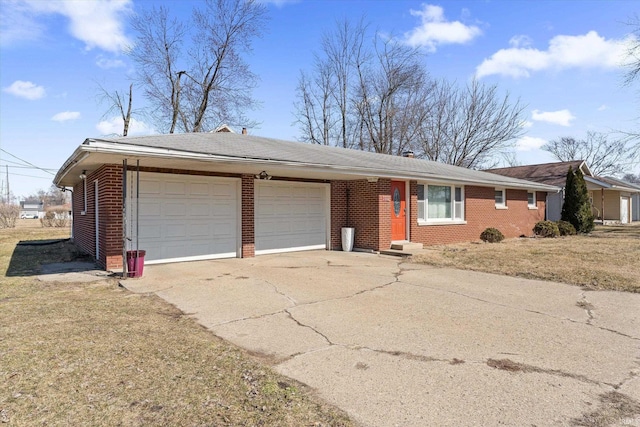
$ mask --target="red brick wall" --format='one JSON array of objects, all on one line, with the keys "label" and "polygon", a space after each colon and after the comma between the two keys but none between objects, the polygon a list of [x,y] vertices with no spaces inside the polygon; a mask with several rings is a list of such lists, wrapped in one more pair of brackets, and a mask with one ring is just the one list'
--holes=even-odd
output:
[{"label": "red brick wall", "polygon": [[544,219],[546,192],[537,192],[537,209],[528,209],[527,190],[506,190],[507,209],[495,209],[494,187],[465,186],[465,216],[466,224],[448,225],[417,225],[417,184],[414,180],[410,182],[411,241],[431,245],[473,241],[478,240],[483,230],[489,227],[497,228],[508,238],[524,235],[528,236],[532,235],[532,229],[536,222]]},{"label": "red brick wall", "polygon": [[241,257],[246,258],[255,256],[255,240],[254,217],[254,175],[242,175],[241,203],[242,213],[241,212],[242,248]]},{"label": "red brick wall", "polygon": [[330,213],[331,217],[330,232],[330,250],[342,250],[341,237],[341,228],[347,226],[347,193],[348,181],[332,181],[330,191]]},{"label": "red brick wall", "polygon": [[[73,202],[74,218],[73,226],[74,230],[74,242],[84,252],[96,257],[95,230],[96,213],[95,208],[95,187],[94,182],[98,179],[99,231],[100,256],[96,261],[104,268],[109,270],[122,268],[122,167],[118,165],[106,165],[87,176],[85,182],[78,183],[74,188],[74,198]],[[86,183],[86,214],[81,213],[84,209],[84,187]]]},{"label": "red brick wall", "polygon": [[354,248],[378,250],[382,248],[389,249],[391,242],[390,215],[390,189],[391,181],[387,179],[380,179],[375,183],[365,180],[332,182],[331,189],[331,249],[341,249],[341,227],[347,226],[355,228]]}]

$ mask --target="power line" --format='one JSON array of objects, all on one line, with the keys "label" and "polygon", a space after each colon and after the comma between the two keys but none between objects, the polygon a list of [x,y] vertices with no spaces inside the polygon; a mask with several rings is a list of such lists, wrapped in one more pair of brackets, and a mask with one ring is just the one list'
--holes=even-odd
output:
[{"label": "power line", "polygon": [[13,168],[30,169],[35,169],[44,170],[55,171],[58,169],[48,168],[35,168],[31,166],[20,165],[15,162],[13,162],[5,160],[6,161],[9,163],[15,163],[15,165],[0,165],[0,167],[4,167],[8,166],[11,170]]},{"label": "power line", "polygon": [[10,173],[9,175],[14,176],[28,177],[32,178],[36,178],[50,180],[52,179],[48,177],[37,176],[27,175],[14,173]]},{"label": "power line", "polygon": [[1,151],[17,159],[18,160],[22,161],[22,162],[35,168],[43,171],[52,175],[56,175],[55,174],[47,170],[34,165],[34,164],[31,163],[12,154],[1,148],[0,147],[0,151]]}]

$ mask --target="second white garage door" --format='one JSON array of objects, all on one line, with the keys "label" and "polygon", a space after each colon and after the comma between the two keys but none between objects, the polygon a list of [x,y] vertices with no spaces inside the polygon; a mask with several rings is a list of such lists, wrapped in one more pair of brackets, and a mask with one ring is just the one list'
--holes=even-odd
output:
[{"label": "second white garage door", "polygon": [[131,190],[129,196],[130,213],[129,234],[132,238],[131,245],[135,246],[135,231],[139,230],[139,249],[146,250],[145,263],[151,263],[235,257],[238,255],[239,216],[238,199],[239,179],[155,173],[140,173],[140,216],[140,227],[136,229],[135,174],[130,175]]},{"label": "second white garage door", "polygon": [[255,242],[256,254],[262,254],[317,249],[326,249],[328,240],[329,200],[329,184],[276,181],[256,181],[255,190]]}]

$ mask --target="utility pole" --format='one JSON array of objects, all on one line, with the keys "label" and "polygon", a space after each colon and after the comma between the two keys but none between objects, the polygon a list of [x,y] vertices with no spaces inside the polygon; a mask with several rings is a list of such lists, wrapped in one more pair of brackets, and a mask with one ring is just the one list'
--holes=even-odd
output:
[{"label": "utility pole", "polygon": [[9,178],[8,165],[6,165],[6,203],[9,204],[10,204],[10,195],[9,182]]}]

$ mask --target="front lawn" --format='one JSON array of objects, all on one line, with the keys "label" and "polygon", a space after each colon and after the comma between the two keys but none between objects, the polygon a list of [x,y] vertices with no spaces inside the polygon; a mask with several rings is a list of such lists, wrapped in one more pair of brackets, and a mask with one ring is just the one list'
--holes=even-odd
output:
[{"label": "front lawn", "polygon": [[590,289],[640,292],[640,222],[632,225],[597,227],[593,234],[550,239],[534,238],[524,238],[508,239],[500,243],[469,243],[449,245],[427,246],[424,253],[414,256],[412,261],[442,267],[448,267],[560,282],[582,286]]},{"label": "front lawn", "polygon": [[87,426],[93,425],[154,426],[352,426],[345,415],[316,398],[303,386],[278,374],[243,351],[223,341],[158,297],[134,294],[119,287],[116,279],[92,283],[73,283],[41,282],[35,276],[41,263],[70,261],[80,256],[68,242],[37,246],[15,246],[19,240],[41,240],[68,237],[68,230],[44,229],[31,222],[23,228],[0,230],[0,407],[0,422],[11,426],[44,425]]}]

